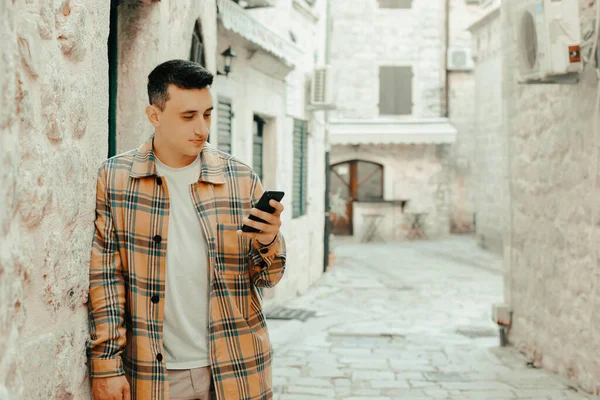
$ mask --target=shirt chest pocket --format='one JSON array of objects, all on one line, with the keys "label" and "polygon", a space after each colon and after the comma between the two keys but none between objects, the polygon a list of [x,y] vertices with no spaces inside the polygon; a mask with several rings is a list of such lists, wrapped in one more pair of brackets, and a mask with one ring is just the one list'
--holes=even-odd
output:
[{"label": "shirt chest pocket", "polygon": [[238,235],[237,232],[241,227],[236,224],[217,224],[217,252],[215,268],[221,273],[230,274],[248,274],[249,250],[249,240]]}]

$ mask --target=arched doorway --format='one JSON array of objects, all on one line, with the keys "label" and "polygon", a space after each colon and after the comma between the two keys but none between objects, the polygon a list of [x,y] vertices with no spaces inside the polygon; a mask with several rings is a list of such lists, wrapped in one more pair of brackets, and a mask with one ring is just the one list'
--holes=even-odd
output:
[{"label": "arched doorway", "polygon": [[375,201],[383,199],[383,165],[369,161],[357,160],[351,160],[335,164],[330,167],[330,180],[331,212],[333,215],[332,233],[338,235],[353,235],[353,203],[356,201]]}]

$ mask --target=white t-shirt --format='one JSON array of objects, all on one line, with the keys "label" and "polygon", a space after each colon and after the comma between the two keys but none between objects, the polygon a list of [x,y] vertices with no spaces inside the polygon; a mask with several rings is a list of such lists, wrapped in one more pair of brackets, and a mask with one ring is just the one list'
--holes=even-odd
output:
[{"label": "white t-shirt", "polygon": [[199,156],[193,163],[183,168],[172,168],[165,165],[156,158],[157,173],[166,179],[170,201],[170,207],[166,261],[166,273],[163,340],[167,369],[192,369],[210,365],[208,341],[209,289],[209,267],[207,243],[191,194],[192,184],[198,181],[201,169],[201,164]]}]

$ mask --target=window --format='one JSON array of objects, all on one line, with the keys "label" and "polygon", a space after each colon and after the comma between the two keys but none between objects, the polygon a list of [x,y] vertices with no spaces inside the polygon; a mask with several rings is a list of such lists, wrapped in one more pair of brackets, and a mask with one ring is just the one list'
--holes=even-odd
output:
[{"label": "window", "polygon": [[264,126],[266,122],[255,114],[253,124],[253,171],[257,174],[261,181],[263,180],[263,138]]},{"label": "window", "polygon": [[412,86],[413,76],[412,67],[386,66],[382,66],[379,73],[380,83],[380,88],[379,103],[380,115],[408,115],[412,114]]},{"label": "window", "polygon": [[295,218],[306,214],[307,204],[307,164],[308,130],[308,125],[307,121],[298,120],[294,120],[293,143],[294,147],[293,156],[293,202],[292,217]]},{"label": "window", "polygon": [[217,133],[218,139],[217,148],[231,155],[232,133],[232,121],[233,115],[231,102],[228,98],[219,97],[218,102],[218,108]]},{"label": "window", "polygon": [[190,60],[200,63],[202,66],[206,66],[205,61],[204,47],[202,37],[201,26],[199,21],[196,21],[194,29],[192,38],[192,42],[190,54]]},{"label": "window", "polygon": [[378,0],[379,8],[396,9],[410,9],[412,6],[412,0]]}]

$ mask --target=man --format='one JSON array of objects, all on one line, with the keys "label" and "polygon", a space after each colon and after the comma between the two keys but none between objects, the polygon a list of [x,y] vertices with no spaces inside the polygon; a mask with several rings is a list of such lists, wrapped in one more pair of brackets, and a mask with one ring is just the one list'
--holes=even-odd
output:
[{"label": "man", "polygon": [[[251,168],[207,144],[213,106],[210,90],[213,75],[196,63],[174,59],[157,66],[148,77],[149,106],[145,110],[154,130],[154,136],[137,149],[109,159],[101,166],[98,179],[95,229],[90,270],[90,336],[88,352],[93,395],[95,400],[130,399],[208,399],[214,396],[219,400],[271,399],[271,348],[260,300],[260,287],[273,287],[281,278],[285,264],[285,243],[280,233],[282,204],[271,200],[275,213],[271,215],[253,208],[263,192],[260,181]],[[261,231],[247,234],[239,229],[244,223]],[[265,224],[247,219],[251,213],[265,220]]]}]

